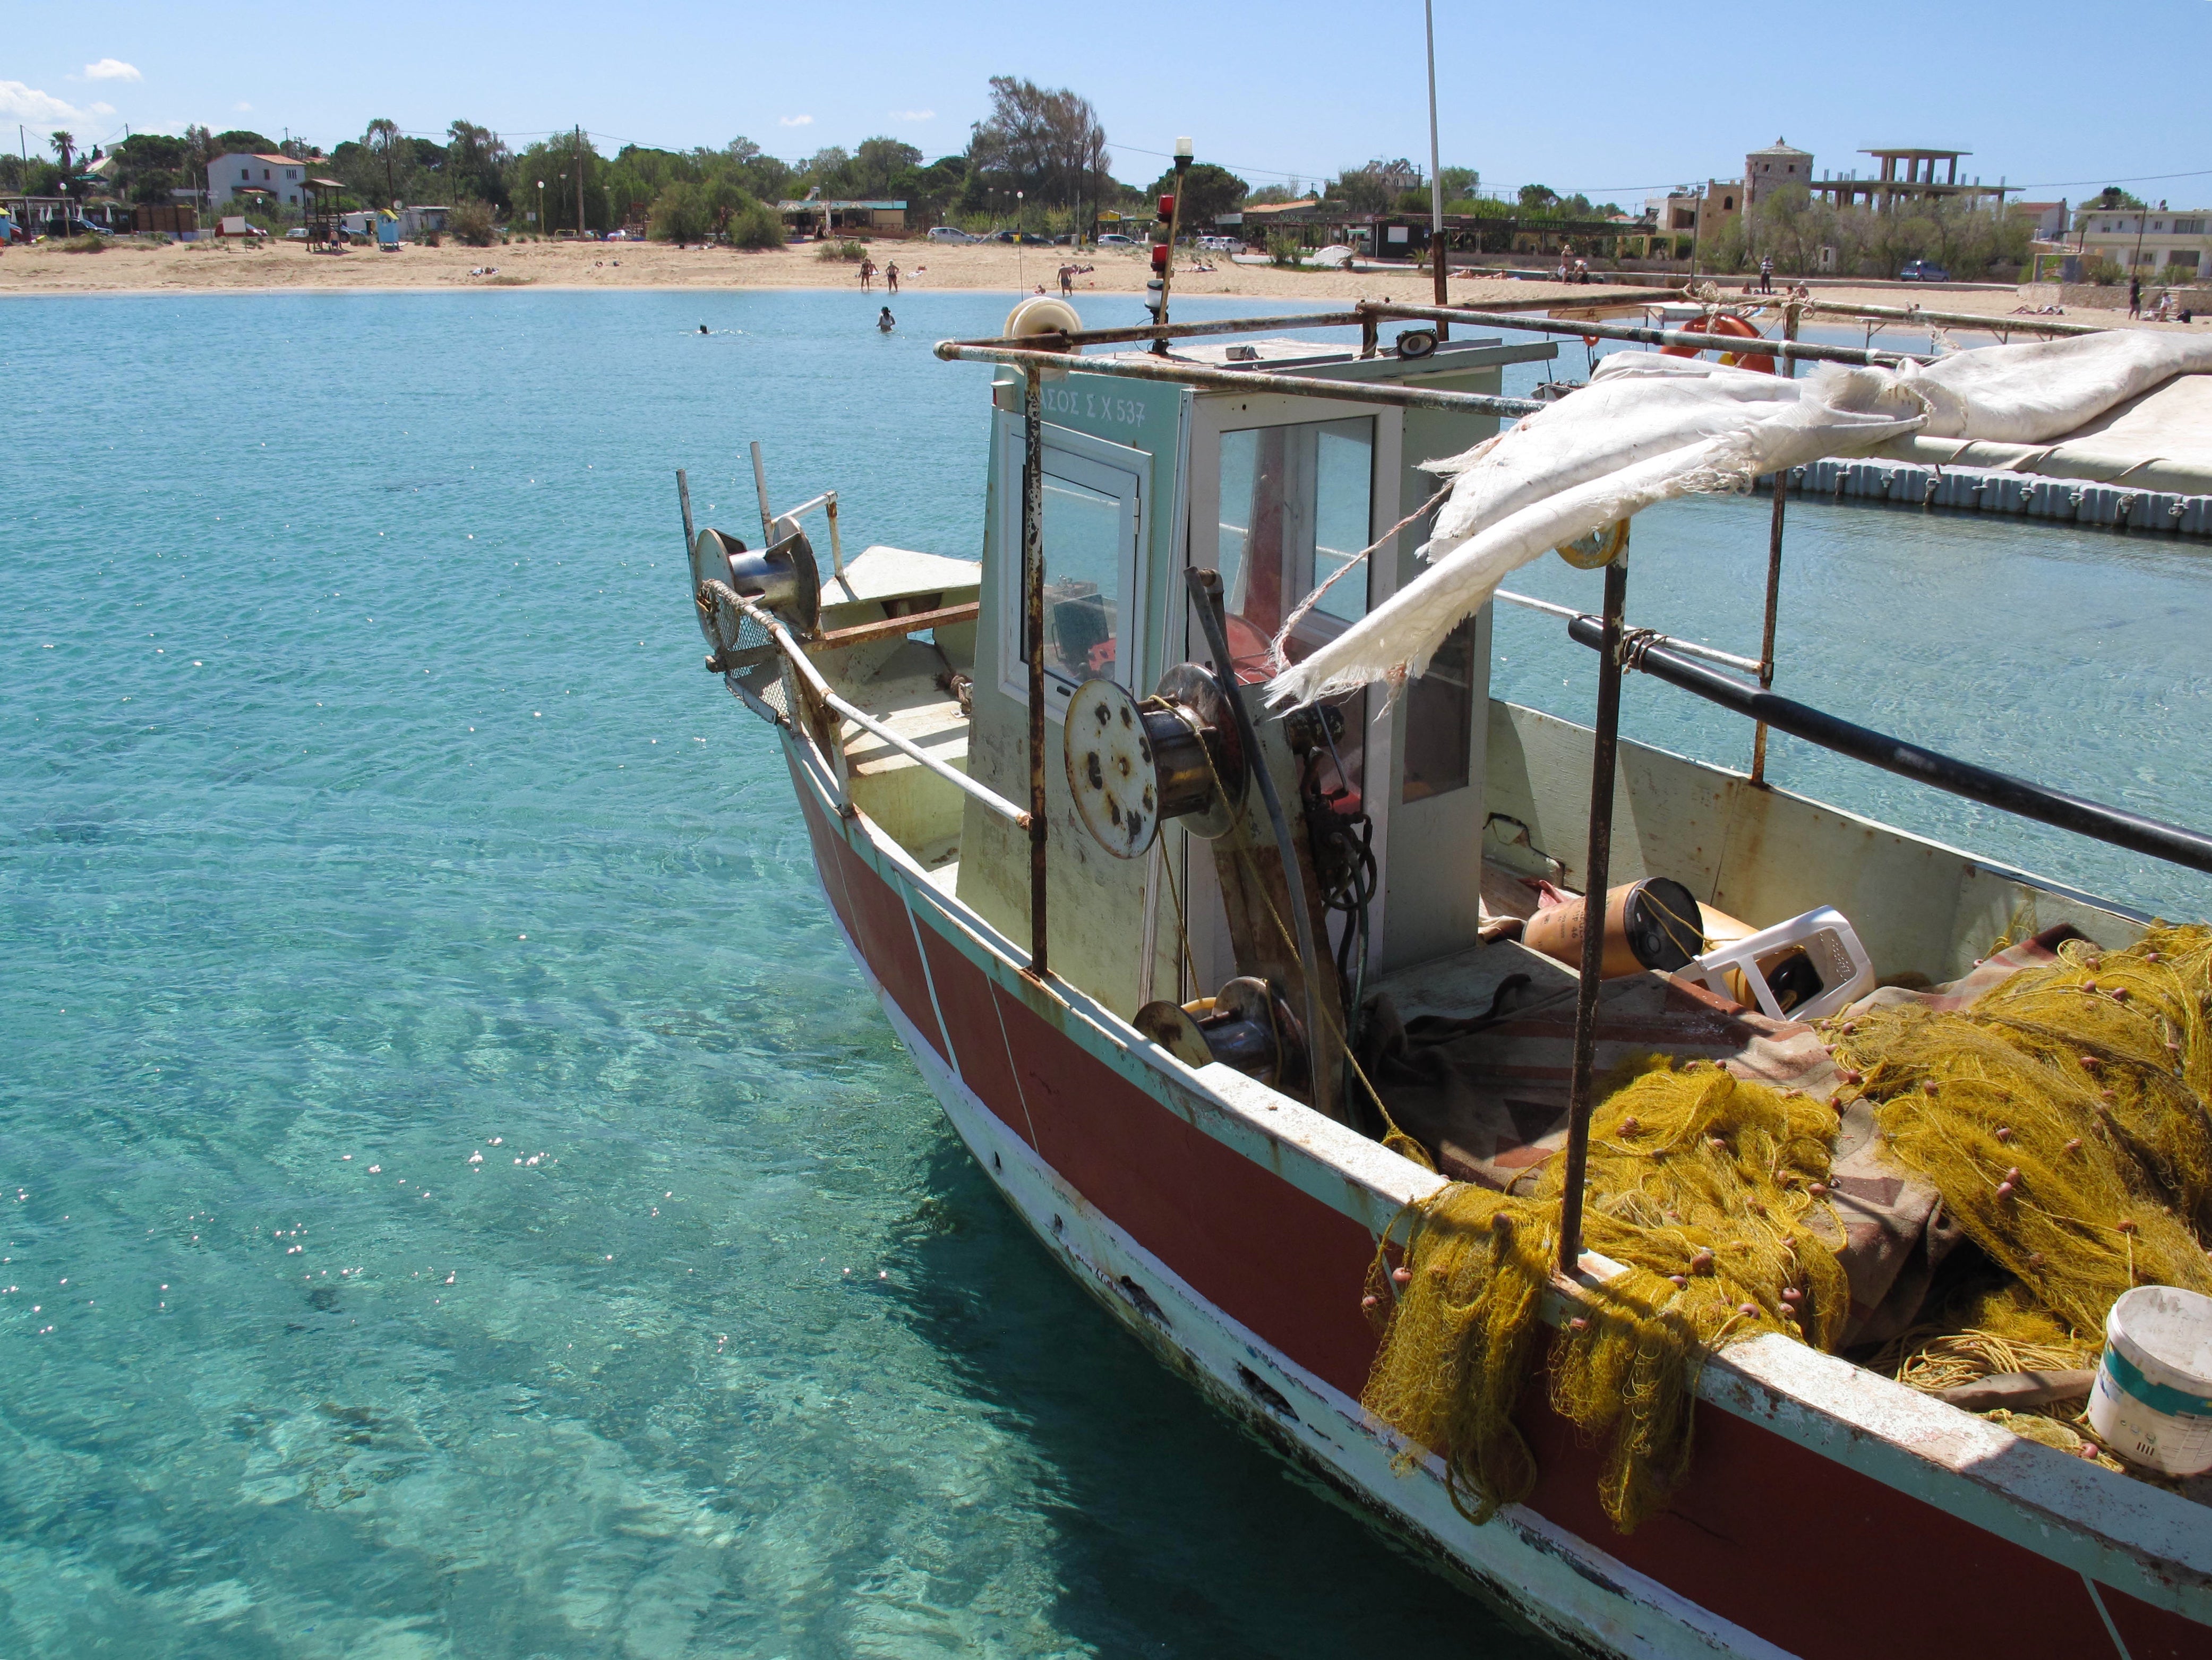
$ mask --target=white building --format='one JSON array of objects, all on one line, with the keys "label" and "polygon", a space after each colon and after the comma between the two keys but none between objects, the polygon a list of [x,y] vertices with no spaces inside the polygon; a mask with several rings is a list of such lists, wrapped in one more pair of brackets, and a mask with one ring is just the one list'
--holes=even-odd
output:
[{"label": "white building", "polygon": [[2114,210],[2084,208],[2075,212],[2075,242],[2084,260],[2108,259],[2125,269],[2155,268],[2160,279],[2173,282],[2192,281],[2212,273],[2212,210],[2170,211],[2162,205],[2153,209]]},{"label": "white building", "polygon": [[222,207],[243,196],[250,201],[257,193],[266,197],[271,205],[297,210],[303,205],[303,188],[310,163],[279,154],[228,153],[213,159],[207,166],[211,204]]}]

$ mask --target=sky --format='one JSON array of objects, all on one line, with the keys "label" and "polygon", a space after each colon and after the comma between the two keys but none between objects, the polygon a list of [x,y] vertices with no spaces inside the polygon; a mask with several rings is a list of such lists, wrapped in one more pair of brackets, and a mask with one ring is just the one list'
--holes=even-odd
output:
[{"label": "sky", "polygon": [[[385,0],[372,7],[100,3],[35,7],[14,0],[0,28],[0,133],[21,123],[34,152],[61,126],[86,143],[195,122],[336,145],[381,116],[429,137],[459,117],[495,128],[513,144],[580,124],[601,145],[719,146],[740,134],[787,158],[887,134],[936,155],[962,149],[997,73],[1075,88],[1099,109],[1121,179],[1142,185],[1158,173],[1179,135],[1255,185],[1322,178],[1376,156],[1427,160],[1422,9],[1407,0],[1324,6],[1311,0],[1117,0],[1107,7],[842,0],[833,5],[666,0],[505,5]],[[1441,160],[1480,169],[1486,191],[1535,182],[1628,205],[1675,182],[1741,174],[1744,153],[1781,138],[1814,153],[1816,171],[1868,167],[1859,149],[1875,143],[1966,149],[1962,173],[2025,185],[2035,199],[2079,198],[2111,182],[2191,207],[2212,203],[2212,135],[2197,72],[2212,33],[2212,0],[2141,0],[2119,27],[2097,22],[2101,9],[2038,0],[1790,4],[1695,14],[1597,0],[1565,9],[1437,0],[1436,23]],[[1673,45],[1693,35],[1725,62],[1694,63]]]}]

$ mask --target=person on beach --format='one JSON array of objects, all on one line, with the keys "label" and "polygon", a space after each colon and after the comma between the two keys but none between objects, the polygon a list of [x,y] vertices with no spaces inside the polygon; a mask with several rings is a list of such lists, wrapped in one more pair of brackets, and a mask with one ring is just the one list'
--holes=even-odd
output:
[{"label": "person on beach", "polygon": [[895,261],[887,262],[884,273],[888,294],[895,297],[898,291],[900,271]]},{"label": "person on beach", "polygon": [[1066,296],[1072,295],[1074,270],[1072,265],[1063,265],[1059,270],[1058,275],[1061,295]]},{"label": "person on beach", "polygon": [[1761,257],[1759,266],[1761,285],[1760,293],[1770,295],[1773,293],[1772,279],[1773,262],[1770,254]]},{"label": "person on beach", "polygon": [[2142,284],[2139,277],[2130,277],[2128,314],[2130,319],[2139,319],[2141,312],[2141,300]]},{"label": "person on beach", "polygon": [[880,308],[877,325],[880,332],[889,333],[896,328],[896,320],[889,307],[886,306]]},{"label": "person on beach", "polygon": [[865,292],[871,289],[876,269],[872,258],[864,258],[860,267],[859,273],[860,285]]}]

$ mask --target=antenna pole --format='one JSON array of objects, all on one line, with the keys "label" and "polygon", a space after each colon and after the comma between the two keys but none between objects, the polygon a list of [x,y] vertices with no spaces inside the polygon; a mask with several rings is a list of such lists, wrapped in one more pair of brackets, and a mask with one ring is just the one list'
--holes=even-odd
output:
[{"label": "antenna pole", "polygon": [[[1444,245],[1443,198],[1440,173],[1433,19],[1433,0],[1424,0],[1426,32],[1431,193],[1431,234],[1430,246],[1435,304],[1441,308],[1448,304],[1448,252]],[[1448,337],[1449,324],[1439,323],[1437,329],[1438,338]]]}]

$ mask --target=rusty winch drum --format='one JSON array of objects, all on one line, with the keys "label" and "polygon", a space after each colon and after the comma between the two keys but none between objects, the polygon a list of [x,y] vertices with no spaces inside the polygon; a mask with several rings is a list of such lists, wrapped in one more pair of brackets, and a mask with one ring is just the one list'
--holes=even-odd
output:
[{"label": "rusty winch drum", "polygon": [[[819,631],[821,581],[810,543],[794,521],[787,517],[775,522],[776,540],[766,550],[752,552],[740,538],[711,527],[699,531],[693,544],[691,560],[695,593],[711,581],[725,582],[737,595],[753,600],[793,627],[803,638]],[[702,613],[702,626],[712,645],[717,643],[710,621]]]},{"label": "rusty winch drum", "polygon": [[1153,697],[1140,702],[1120,684],[1103,678],[1082,683],[1070,698],[1064,725],[1065,757],[1069,786],[1079,816],[1099,845],[1119,858],[1135,858],[1150,848],[1164,820],[1182,819],[1191,832],[1209,840],[1225,833],[1246,796],[1247,769],[1232,713],[1212,674],[1194,665],[1181,665],[1164,674]]}]

